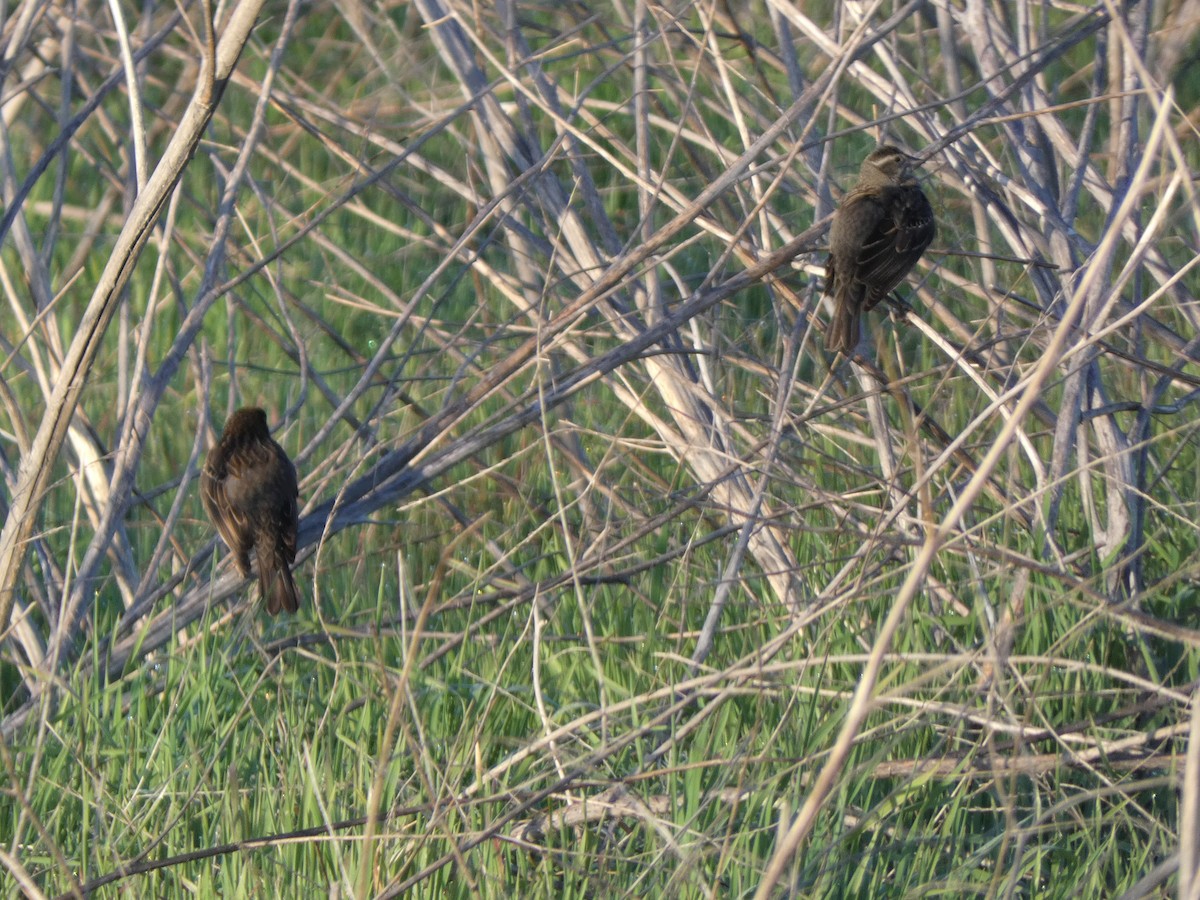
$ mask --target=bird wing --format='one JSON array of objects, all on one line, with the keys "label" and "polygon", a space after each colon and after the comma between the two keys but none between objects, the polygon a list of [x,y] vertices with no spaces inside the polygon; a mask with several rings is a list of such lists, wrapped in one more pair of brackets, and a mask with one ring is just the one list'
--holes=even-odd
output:
[{"label": "bird wing", "polygon": [[298,499],[298,481],[295,467],[281,446],[272,441],[272,446],[279,462],[278,471],[280,481],[278,495],[287,498],[287,503],[278,511],[281,516],[279,531],[287,563],[291,564],[295,560],[297,545]]},{"label": "bird wing", "polygon": [[243,535],[245,523],[240,521],[229,501],[225,488],[224,478],[222,474],[223,466],[217,448],[213,449],[201,473],[201,499],[207,513],[227,547],[239,557],[245,545]]},{"label": "bird wing", "polygon": [[936,231],[932,210],[923,192],[915,184],[891,188],[884,194],[880,206],[887,209],[890,214],[880,216],[875,228],[863,242],[858,259],[857,279],[870,286],[864,307],[871,309],[886,296],[909,272],[933,240]]},{"label": "bird wing", "polygon": [[244,553],[253,545],[255,538],[255,526],[246,512],[258,508],[260,492],[264,489],[256,472],[271,464],[272,446],[258,441],[248,441],[229,446],[221,444],[211,452],[202,476],[202,496],[205,506],[227,546],[236,553]]},{"label": "bird wing", "polygon": [[837,274],[848,280],[860,280],[857,276],[861,266],[861,258],[866,248],[867,242],[876,241],[880,226],[885,216],[885,209],[878,196],[868,192],[853,192],[843,200],[834,219],[830,233],[830,252],[826,266],[825,294],[836,294],[838,286]]},{"label": "bird wing", "polygon": [[917,257],[924,253],[935,237],[936,229],[933,210],[926,196],[920,188],[914,184],[904,187],[897,209],[897,251],[907,254],[915,253]]}]

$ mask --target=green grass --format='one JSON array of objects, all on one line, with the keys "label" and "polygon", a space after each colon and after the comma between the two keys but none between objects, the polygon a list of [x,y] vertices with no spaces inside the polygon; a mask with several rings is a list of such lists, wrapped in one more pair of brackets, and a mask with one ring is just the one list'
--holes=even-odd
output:
[{"label": "green grass", "polygon": [[[157,861],[221,845],[278,836],[277,841],[175,865],[138,877],[138,890],[153,895],[249,893],[285,878],[302,895],[338,879],[354,885],[363,857],[361,827],[333,828],[364,813],[372,779],[382,774],[384,809],[412,809],[381,826],[370,890],[413,874],[514,809],[528,793],[550,785],[618,736],[633,740],[573,777],[587,784],[626,780],[633,796],[667,805],[649,820],[559,831],[540,855],[489,840],[417,890],[419,896],[469,895],[468,877],[486,897],[518,890],[643,890],[693,896],[711,888],[739,895],[754,885],[752,873],[770,851],[779,810],[797,807],[835,732],[859,669],[837,659],[857,651],[850,636],[832,629],[794,662],[721,701],[716,712],[684,735],[679,729],[718,700],[708,696],[665,727],[648,727],[663,702],[643,699],[688,677],[668,656],[688,649],[672,631],[688,624],[677,594],[664,596],[661,610],[632,599],[654,579],[586,595],[602,666],[598,672],[579,632],[584,612],[571,590],[551,594],[540,663],[543,722],[531,676],[533,650],[525,611],[507,617],[410,676],[390,757],[381,759],[388,715],[410,644],[389,619],[397,587],[390,573],[376,573],[375,586],[331,572],[323,578],[328,640],[274,651],[271,642],[323,633],[311,609],[293,621],[267,623],[242,606],[232,627],[205,634],[216,612],[194,628],[196,639],[110,685],[81,672],[72,680],[50,734],[29,732],[8,751],[28,758],[43,747],[29,802],[59,853],[80,863],[78,877],[85,882],[144,852]],[[886,701],[863,730],[869,737],[851,757],[849,779],[824,812],[793,882],[807,895],[875,896],[941,886],[952,893],[1015,882],[1023,893],[1054,882],[1083,860],[1101,893],[1130,884],[1130,857],[1153,857],[1169,840],[1169,783],[1155,776],[1157,802],[1118,796],[1079,800],[1097,788],[1092,776],[1060,766],[1038,776],[999,777],[875,777],[876,766],[976,747],[963,763],[986,772],[991,762],[977,729],[951,712],[978,691],[952,652],[938,658],[890,664],[881,687]],[[1102,675],[1029,665],[1030,697],[1009,685],[1005,701],[1022,720],[1094,722],[1133,697],[1097,693]],[[735,612],[710,666],[733,665],[769,635],[752,621],[771,612]],[[567,735],[489,780],[466,802],[462,790],[552,728],[574,724]],[[481,609],[433,616],[418,655],[465,629]],[[903,639],[928,653],[937,622],[917,617]],[[1047,633],[1070,633],[1072,609],[1063,603],[1047,612]],[[23,855],[24,864],[55,883],[56,862],[44,852]],[[16,804],[5,817],[5,831],[36,837]],[[1051,741],[996,752],[1002,761],[1052,749]],[[331,833],[288,842],[287,833],[325,824]],[[1104,628],[1079,636],[1103,656]],[[672,752],[653,765],[646,758],[669,735]],[[596,718],[602,689],[615,711],[606,723]],[[1029,845],[1002,847],[1014,828]],[[940,712],[914,710],[915,702],[935,703]]]}]

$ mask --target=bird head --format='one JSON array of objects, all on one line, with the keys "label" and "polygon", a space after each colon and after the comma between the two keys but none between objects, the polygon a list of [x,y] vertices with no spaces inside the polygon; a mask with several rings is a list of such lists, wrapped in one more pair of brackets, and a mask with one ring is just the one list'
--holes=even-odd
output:
[{"label": "bird head", "polygon": [[256,407],[248,407],[239,409],[231,415],[225,424],[222,436],[222,442],[228,444],[265,440],[271,438],[265,411]]},{"label": "bird head", "polygon": [[895,183],[908,178],[913,170],[920,165],[920,160],[904,152],[892,145],[881,145],[869,154],[863,162],[860,177],[872,182]]}]

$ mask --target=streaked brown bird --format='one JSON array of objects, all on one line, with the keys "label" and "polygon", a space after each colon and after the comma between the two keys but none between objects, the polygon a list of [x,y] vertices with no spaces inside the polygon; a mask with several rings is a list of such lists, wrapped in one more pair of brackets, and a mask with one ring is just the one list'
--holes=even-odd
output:
[{"label": "streaked brown bird", "polygon": [[265,411],[259,408],[241,408],[227,420],[221,438],[209,451],[201,476],[201,495],[205,509],[234,558],[242,577],[250,577],[251,569],[249,553],[253,548],[257,560],[260,594],[272,616],[282,610],[295,613],[299,605],[299,595],[289,567],[295,561],[298,519],[298,482],[295,468],[283,449],[270,435]]},{"label": "streaked brown bird", "polygon": [[834,217],[830,232],[830,254],[827,262],[825,293],[834,297],[835,312],[826,337],[826,349],[850,355],[859,342],[861,314],[874,308],[903,280],[931,243],[936,231],[932,208],[912,173],[920,162],[891,145],[882,145],[869,154],[862,164],[858,181],[844,198]]}]

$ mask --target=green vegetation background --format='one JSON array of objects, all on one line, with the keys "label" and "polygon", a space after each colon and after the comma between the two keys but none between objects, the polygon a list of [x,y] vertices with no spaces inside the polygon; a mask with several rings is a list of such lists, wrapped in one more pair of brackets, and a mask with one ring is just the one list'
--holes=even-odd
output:
[{"label": "green vegetation background", "polygon": [[[681,339],[745,434],[764,443],[778,415],[787,420],[776,457],[746,463],[761,478],[813,605],[801,615],[784,607],[752,563],[739,566],[711,655],[689,664],[739,534],[685,462],[614,393],[624,383],[669,418],[636,361],[349,526],[330,532],[296,569],[307,602],[295,618],[267,619],[250,585],[106,678],[105,654],[127,625],[111,576],[100,580],[69,664],[41,682],[54,696],[4,742],[0,816],[3,895],[57,894],[134,866],[153,868],[95,888],[95,896],[378,896],[403,886],[415,897],[750,896],[836,741],[879,624],[889,613],[929,521],[947,512],[971,469],[946,465],[899,526],[874,452],[861,381],[829,375],[818,339],[777,291],[789,285],[815,311],[820,241],[783,278],[738,293],[704,315]],[[1172,387],[1151,430],[1139,614],[1179,629],[1138,628],[1112,586],[1117,559],[1101,556],[1092,501],[1110,490],[1094,461],[1072,459],[1049,554],[1030,461],[1014,450],[962,524],[963,540],[940,554],[889,651],[873,710],[784,882],[796,896],[1117,896],[1177,849],[1183,744],[1195,678],[1197,458],[1187,382]],[[410,5],[364,7],[364,24],[314,3],[288,39],[266,133],[241,193],[224,279],[233,279],[322,214],[320,225],[218,301],[156,412],[125,529],[133,559],[149,560],[168,521],[174,553],[153,580],[181,577],[179,592],[229,572],[194,489],[196,434],[240,404],[263,404],[301,472],[304,504],[328,502],[377,455],[419,437],[421,426],[535,333],[529,318],[451,247],[481,210],[445,186],[451,176],[490,194],[468,106]],[[766,7],[752,3],[733,19],[716,7],[655,8],[650,30],[656,77],[688,87],[655,95],[648,163],[686,197],[696,197],[721,169],[715,157],[662,124],[704,121],[711,144],[742,152],[740,128],[760,132],[790,101]],[[148,250],[128,291],[125,337],[114,323],[109,352],[90,373],[80,412],[103,441],[115,435],[129,395],[120,361],[156,293],[149,359],[161,360],[194,299],[227,171],[244,139],[285,8],[271,4],[181,188],[169,247]],[[616,146],[636,143],[629,9],[521,6],[515,11],[547,77],[573,91]],[[101,107],[110,128],[85,128],[70,146],[65,210],[55,211],[54,179],[38,182],[25,214],[34,235],[60,229],[48,268],[67,274],[92,212],[127,181],[128,96],[115,92]],[[800,232],[814,222],[816,192],[843,190],[876,135],[867,129],[822,146],[819,137],[884,111],[847,75],[843,119],[810,116],[765,161],[769,181],[794,142],[812,146],[769,196],[771,212]],[[916,330],[877,312],[870,320],[881,365],[954,436],[987,407],[987,397]],[[930,294],[969,324],[992,312],[950,276],[979,285],[977,220],[933,160],[928,186],[942,226],[935,256],[909,287],[919,317]],[[437,438],[444,446],[481,434],[577,365],[552,346]],[[743,266],[712,233],[693,227],[663,258],[668,303]],[[584,166],[622,243],[639,240],[639,191],[599,154],[548,165],[565,185]],[[1091,128],[1095,39],[1043,70],[1069,132]],[[66,458],[38,530],[50,556],[71,561],[87,528]],[[503,103],[550,147],[559,133],[484,53],[505,53],[498,16],[479,10],[477,54]],[[165,119],[185,95],[192,46],[181,32],[147,63],[143,103]],[[885,398],[900,486],[911,487],[942,449],[914,431],[901,403]],[[1019,308],[990,323],[1014,344],[1012,378],[1038,361],[1053,323]],[[67,338],[104,261],[107,222],[51,315]],[[17,368],[22,322],[6,312],[7,386],[35,427],[42,394]],[[934,23],[921,13],[887,38],[915,66],[939,61]],[[521,278],[499,217],[468,240],[465,255]],[[1184,198],[1155,238],[1165,256],[1186,267],[1197,246]],[[404,326],[382,367],[325,438],[314,440],[398,321]],[[1110,403],[1146,399],[1146,370],[1116,362],[1103,369]],[[0,665],[6,715],[30,703],[30,674],[12,649]],[[551,313],[577,294],[547,259],[524,261],[547,277],[531,303]],[[595,313],[570,333],[596,357],[622,342]],[[49,141],[33,113],[10,134],[17,158],[36,158]],[[1110,339],[1166,366],[1177,363],[1170,344],[1134,340],[1131,325]],[[1055,449],[1053,422],[1030,418],[1027,436],[1044,463]],[[996,413],[961,449],[978,462],[1004,422]],[[796,31],[806,78],[835,63]],[[1076,224],[1097,242],[1112,224],[1086,201]],[[1194,322],[1166,299],[1152,313],[1186,338]],[[1014,295],[1033,296],[1026,265],[998,264]],[[711,213],[731,230],[746,218],[741,193]],[[553,247],[557,237],[515,209],[534,246]],[[372,182],[402,147],[446,175],[402,163]],[[980,124],[981,139],[1011,161],[1004,130]],[[918,94],[929,103],[949,89],[927,68]],[[1062,402],[1066,366],[1040,399],[1051,412]],[[785,414],[775,405],[781,378],[802,384]],[[86,40],[112,49],[110,25],[95,24]],[[804,333],[800,364],[786,370],[788,342]],[[49,625],[54,604],[30,599],[35,621]],[[1,250],[10,276],[23,266],[10,242]],[[610,803],[611,815],[554,816]],[[1048,34],[1073,22],[1065,14],[1038,23]],[[721,76],[746,105],[735,118]],[[833,8],[806,14],[834,31]],[[1139,409],[1113,413],[1132,431]],[[853,497],[850,516],[828,498]],[[513,66],[527,88],[536,73]]]}]

